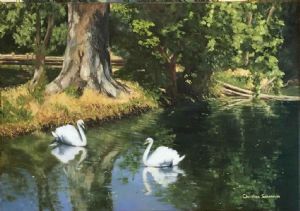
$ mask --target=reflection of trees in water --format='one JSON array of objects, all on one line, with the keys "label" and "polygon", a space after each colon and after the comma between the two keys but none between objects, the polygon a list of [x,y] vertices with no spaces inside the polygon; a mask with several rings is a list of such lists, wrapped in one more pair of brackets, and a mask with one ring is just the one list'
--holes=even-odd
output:
[{"label": "reflection of trees in water", "polygon": [[[132,141],[133,144],[141,144],[144,138],[143,131],[146,134],[158,134],[157,132],[153,133],[144,131],[144,128],[149,124],[148,120],[155,121],[155,115],[145,115],[145,119],[135,118],[121,121],[121,124],[110,124],[103,130],[89,134],[89,144],[87,148],[87,158],[78,167],[78,162],[82,154],[79,153],[74,160],[64,164],[60,163],[50,152],[51,148],[48,147],[49,137],[43,133],[30,136],[21,137],[8,145],[1,145],[0,152],[1,159],[0,162],[0,176],[5,172],[4,169],[23,168],[27,170],[30,174],[34,176],[37,188],[38,202],[37,207],[41,210],[45,209],[54,210],[62,208],[64,203],[69,203],[69,206],[79,210],[91,210],[97,207],[105,209],[112,209],[111,192],[109,186],[111,179],[111,171],[116,157],[122,150],[127,149],[128,145]],[[16,174],[8,173],[11,179],[10,183],[17,184],[14,191],[26,189],[29,184],[25,181],[23,185],[13,181],[19,179]],[[60,194],[68,195],[62,199]],[[138,131],[134,136],[131,131]],[[134,140],[130,140],[133,136]]]},{"label": "reflection of trees in water", "polygon": [[[110,191],[107,184],[109,184],[111,179],[111,172],[115,158],[119,154],[122,149],[119,144],[115,141],[110,140],[100,144],[104,147],[98,147],[90,150],[87,159],[79,165],[79,163],[82,158],[82,154],[78,155],[75,159],[67,164],[63,164],[58,172],[59,174],[65,173],[68,183],[68,190],[71,201],[72,207],[77,210],[91,210],[97,207],[104,209],[112,209],[112,201],[110,197]],[[51,192],[57,192],[55,189]],[[93,159],[89,159],[90,156]]]},{"label": "reflection of trees in water", "polygon": [[[123,149],[116,139],[111,138],[97,142],[91,143],[87,149],[88,153],[87,161],[79,162],[82,158],[83,152],[78,152],[74,159],[62,164],[50,153],[51,149],[48,146],[48,140],[35,140],[32,144],[28,144],[33,137],[28,136],[28,138],[24,137],[22,141],[15,140],[15,142],[1,147],[0,152],[1,157],[0,166],[0,177],[6,174],[9,179],[8,183],[14,185],[13,192],[16,193],[20,192],[25,194],[29,194],[23,191],[28,189],[28,186],[34,185],[29,183],[19,175],[19,171],[14,168],[21,168],[28,172],[33,176],[33,180],[37,188],[37,195],[38,201],[36,207],[41,210],[49,209],[50,210],[60,210],[67,202],[69,207],[78,210],[91,210],[96,207],[100,207],[104,209],[112,209],[112,202],[110,198],[110,191],[106,184],[109,184],[111,179],[111,171],[115,158]],[[61,194],[66,194],[65,198],[61,198]]]},{"label": "reflection of trees in water", "polygon": [[[109,187],[111,180],[111,170],[118,154],[122,153],[123,159],[120,165],[135,174],[141,166],[141,156],[144,151],[143,140],[149,136],[155,138],[155,148],[160,145],[171,146],[187,156],[180,166],[186,173],[186,177],[178,177],[177,181],[170,184],[165,188],[153,188],[154,194],[179,208],[190,210],[199,208],[204,209],[261,209],[272,210],[276,208],[275,200],[242,199],[242,194],[279,194],[283,199],[289,196],[294,200],[298,196],[294,191],[297,178],[290,173],[282,175],[282,171],[286,172],[289,165],[295,168],[296,164],[288,163],[289,157],[285,162],[283,156],[290,157],[287,153],[293,138],[297,139],[297,125],[293,124],[296,120],[297,116],[295,111],[289,113],[286,105],[277,105],[275,106],[240,106],[221,111],[213,107],[198,106],[176,109],[172,111],[161,111],[149,113],[137,118],[121,120],[123,122],[108,125],[96,132],[88,134],[90,142],[87,148],[87,158],[78,166],[81,154],[78,154],[74,160],[68,164],[58,164],[58,160],[51,155],[48,146],[49,137],[22,137],[21,141],[17,140],[7,145],[0,145],[0,177],[5,174],[9,174],[9,183],[15,183],[14,191],[24,191],[30,184],[24,179],[20,184],[15,181],[22,177],[18,172],[7,171],[20,167],[35,176],[34,180],[37,188],[39,209],[58,210],[62,205],[59,193],[64,192],[68,195],[71,208],[82,210],[92,210],[99,207],[108,210],[112,209],[112,202],[111,191]],[[291,193],[283,193],[279,192],[287,184]],[[284,210],[295,210],[293,204]],[[282,182],[277,188],[278,180]],[[288,133],[294,131],[292,135]],[[65,181],[65,186],[61,184]],[[297,146],[293,147],[297,150]]]},{"label": "reflection of trees in water", "polygon": [[[180,150],[183,154],[187,154],[187,158],[183,163],[187,176],[168,188],[165,192],[161,194],[165,200],[170,201],[179,208],[188,209],[192,206],[199,206],[204,209],[234,209],[238,208],[242,209],[246,208],[274,210],[276,206],[276,199],[243,199],[242,194],[253,195],[259,195],[263,194],[274,195],[281,195],[276,188],[276,183],[279,179],[280,173],[278,170],[277,161],[281,153],[282,145],[284,137],[280,135],[285,128],[280,124],[285,115],[283,111],[279,111],[277,107],[261,106],[250,106],[234,107],[230,110],[221,112],[215,111],[209,116],[203,115],[201,109],[173,112],[173,116],[166,121],[166,127],[173,129],[177,136],[175,142],[182,140]],[[279,116],[274,114],[280,112]],[[180,124],[175,124],[175,122],[180,122]]]},{"label": "reflection of trees in water", "polygon": [[[16,193],[24,189],[28,189],[29,186],[36,185],[37,196],[37,200],[38,204],[35,206],[40,209],[47,208],[53,211],[53,207],[51,203],[48,199],[49,195],[49,187],[46,178],[46,174],[44,170],[45,169],[51,168],[55,165],[55,161],[49,159],[49,162],[44,162],[44,159],[47,159],[51,157],[51,155],[46,153],[48,149],[48,145],[39,141],[31,140],[34,136],[30,137],[21,137],[25,140],[20,141],[15,139],[13,143],[1,145],[0,151],[1,156],[0,175],[7,174],[9,175],[11,185],[14,184],[14,188],[12,191]],[[32,181],[36,184],[29,184],[28,181],[30,181],[23,178],[23,180],[21,175],[15,175],[20,169],[27,172],[33,178]],[[23,191],[23,194],[31,194],[26,192]],[[21,184],[20,181],[24,181]]]}]

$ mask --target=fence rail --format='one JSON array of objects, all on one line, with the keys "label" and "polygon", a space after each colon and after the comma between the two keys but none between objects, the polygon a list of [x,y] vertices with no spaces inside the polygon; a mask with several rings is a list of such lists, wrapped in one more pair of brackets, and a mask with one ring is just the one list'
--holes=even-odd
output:
[{"label": "fence rail", "polygon": [[[35,60],[35,55],[33,54],[0,54],[0,65],[30,65],[34,64]],[[56,67],[62,67],[63,61],[63,57],[61,56],[46,56],[45,59],[45,65]],[[113,56],[113,57],[111,60],[111,62],[112,66],[119,67],[123,66],[124,65],[124,61],[122,58]]]}]

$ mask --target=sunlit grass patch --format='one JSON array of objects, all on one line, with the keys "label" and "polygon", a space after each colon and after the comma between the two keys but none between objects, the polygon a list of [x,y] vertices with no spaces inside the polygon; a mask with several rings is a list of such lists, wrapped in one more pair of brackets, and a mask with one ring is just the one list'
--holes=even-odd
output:
[{"label": "sunlit grass patch", "polygon": [[114,118],[118,118],[133,113],[156,107],[157,105],[156,101],[143,90],[135,83],[121,81],[127,86],[130,91],[129,93],[123,93],[117,98],[112,98],[91,89],[86,89],[83,91],[81,96],[75,96],[67,92],[64,92],[48,96],[44,96],[42,102],[31,95],[25,85],[22,85],[18,87],[2,90],[1,110],[1,114],[4,118],[0,126],[0,135],[5,136],[12,136],[40,129],[52,127],[67,123],[75,123],[79,118],[88,121],[101,121]]},{"label": "sunlit grass patch", "polygon": [[247,89],[251,90],[254,87],[250,71],[245,69],[238,68],[234,70],[230,69],[229,69],[225,71],[219,71],[214,73],[213,76],[214,79],[219,80],[223,82],[231,84],[238,87]]}]

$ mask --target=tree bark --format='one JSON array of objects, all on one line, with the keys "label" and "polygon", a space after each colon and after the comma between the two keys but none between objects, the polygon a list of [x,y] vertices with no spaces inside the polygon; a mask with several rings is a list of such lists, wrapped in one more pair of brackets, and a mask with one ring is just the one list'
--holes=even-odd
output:
[{"label": "tree bark", "polygon": [[171,96],[173,103],[175,103],[178,94],[177,81],[176,67],[177,61],[177,54],[175,53],[169,56],[165,48],[161,46],[158,46],[157,51],[159,52],[163,59],[165,63],[166,68],[168,72],[169,78],[170,83],[167,86],[167,91],[170,96]]},{"label": "tree bark", "polygon": [[169,72],[171,82],[170,86],[171,96],[173,101],[175,102],[177,97],[177,90],[178,92],[177,85],[177,80],[176,69],[177,55],[175,54],[169,59],[171,60],[167,63],[167,67]]},{"label": "tree bark", "polygon": [[108,49],[109,45],[108,22],[109,8],[109,4],[99,3],[90,4],[86,3],[76,3],[68,3],[68,38],[67,45],[64,56],[64,60],[62,69],[59,75],[51,83],[46,86],[46,93],[49,94],[57,93],[62,91],[71,85],[80,88],[88,87],[105,93],[110,96],[115,97],[122,91],[127,91],[124,87],[112,78],[112,71],[110,61],[110,57]]},{"label": "tree bark", "polygon": [[[253,14],[254,13],[250,12],[249,11],[247,19],[247,23],[248,27],[251,27],[253,18]],[[246,51],[245,53],[244,60],[244,64],[246,67],[249,63],[249,51]]]},{"label": "tree bark", "polygon": [[52,14],[48,16],[47,30],[44,39],[42,43],[41,40],[41,26],[40,17],[40,13],[37,9],[36,16],[36,35],[35,64],[34,75],[31,81],[30,82],[30,89],[33,90],[38,86],[42,84],[45,79],[45,52],[48,46],[52,32],[52,31],[54,24],[54,18]]},{"label": "tree bark", "polygon": [[268,13],[267,20],[266,21],[268,25],[270,21],[275,10],[276,9],[275,4],[272,4],[272,5]]}]

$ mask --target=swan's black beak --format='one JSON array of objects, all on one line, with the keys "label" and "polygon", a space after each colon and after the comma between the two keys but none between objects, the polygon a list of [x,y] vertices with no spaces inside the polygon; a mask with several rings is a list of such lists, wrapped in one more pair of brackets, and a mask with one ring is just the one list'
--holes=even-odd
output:
[{"label": "swan's black beak", "polygon": [[145,141],[143,145],[147,145],[148,143],[148,141]]}]

